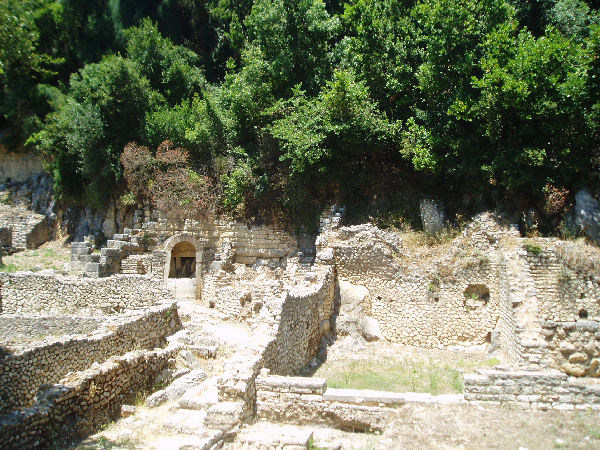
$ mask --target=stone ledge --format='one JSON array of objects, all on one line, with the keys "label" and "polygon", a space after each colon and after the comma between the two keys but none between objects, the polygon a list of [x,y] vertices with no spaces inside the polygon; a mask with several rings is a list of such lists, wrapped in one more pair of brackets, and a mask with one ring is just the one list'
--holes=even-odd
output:
[{"label": "stone ledge", "polygon": [[293,377],[277,376],[259,376],[256,380],[257,388],[267,390],[279,392],[286,392],[303,394],[316,393],[323,394],[326,390],[326,379],[322,378]]},{"label": "stone ledge", "polygon": [[[397,404],[401,404],[406,401],[405,394],[392,392],[367,390],[347,389],[338,389],[333,388],[327,389],[323,396],[323,400],[328,401],[337,401],[347,403],[353,403],[357,404],[370,403]],[[430,393],[425,395],[431,397]]]}]

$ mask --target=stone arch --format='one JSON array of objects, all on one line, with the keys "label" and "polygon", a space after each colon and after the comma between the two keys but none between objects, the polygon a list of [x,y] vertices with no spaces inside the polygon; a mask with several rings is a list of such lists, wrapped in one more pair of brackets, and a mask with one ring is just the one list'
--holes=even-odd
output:
[{"label": "stone arch", "polygon": [[191,233],[181,233],[168,238],[163,244],[163,249],[166,255],[164,274],[165,281],[168,281],[170,273],[172,275],[172,268],[173,252],[180,252],[179,254],[185,254],[187,258],[191,250],[195,256],[193,274],[196,280],[196,298],[200,299],[202,274],[202,256],[206,240],[200,239],[195,235]]}]

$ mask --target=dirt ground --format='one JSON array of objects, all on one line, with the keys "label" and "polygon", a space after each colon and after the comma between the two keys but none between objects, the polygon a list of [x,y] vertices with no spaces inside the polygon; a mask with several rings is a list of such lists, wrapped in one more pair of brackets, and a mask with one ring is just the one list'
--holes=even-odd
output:
[{"label": "dirt ground", "polygon": [[[544,411],[529,410],[515,406],[486,403],[436,404],[408,403],[396,411],[382,435],[359,433],[352,433],[336,430],[317,428],[314,435],[315,448],[372,449],[425,449],[432,448],[499,449],[600,448],[600,410],[560,411],[556,410]],[[331,379],[350,381],[350,387],[365,388],[369,386],[351,386],[352,382],[370,383],[375,375],[388,378],[389,386],[395,386],[397,391],[409,391],[428,392],[434,394],[452,391],[450,383],[445,390],[442,384],[446,373],[468,373],[500,363],[496,355],[491,356],[485,353],[485,346],[455,347],[441,350],[420,348],[398,344],[383,342],[367,343],[346,338],[337,342],[329,349],[327,361],[316,370],[315,375],[328,378],[328,386]],[[441,374],[439,392],[432,391],[429,378],[431,369],[438,367]],[[344,377],[344,371],[366,371],[365,376]],[[417,378],[412,387],[411,376]],[[462,392],[462,384],[455,391]]]},{"label": "dirt ground", "polygon": [[398,409],[391,419],[388,427],[381,435],[343,432],[338,430],[322,429],[315,429],[314,438],[314,448],[373,449],[511,449],[551,449],[555,448],[594,449],[600,448],[600,412],[591,410],[579,411],[533,411],[511,406],[491,404],[408,404]]}]

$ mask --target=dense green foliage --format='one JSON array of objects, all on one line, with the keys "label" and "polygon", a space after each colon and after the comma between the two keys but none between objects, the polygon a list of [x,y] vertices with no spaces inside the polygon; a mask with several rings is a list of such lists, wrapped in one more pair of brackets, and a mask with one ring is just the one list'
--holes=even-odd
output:
[{"label": "dense green foliage", "polygon": [[[328,201],[342,201],[373,217],[397,218],[413,211],[420,195],[444,197],[452,210],[469,212],[501,205],[512,213],[534,208],[554,226],[577,188],[597,185],[600,144],[600,17],[596,0],[354,0],[347,2],[315,0],[155,0],[141,3],[130,0],[0,0],[0,121],[6,146],[29,145],[44,154],[54,175],[56,192],[63,198],[101,206],[111,193],[147,192],[128,177],[125,187],[121,154],[129,142],[155,150],[166,140],[186,150],[187,171],[178,167],[178,180],[195,173],[217,211],[276,221],[287,215],[296,223],[313,221],[315,212]],[[560,192],[564,204],[546,208],[550,193]],[[165,170],[158,175],[166,185],[174,183]]]}]

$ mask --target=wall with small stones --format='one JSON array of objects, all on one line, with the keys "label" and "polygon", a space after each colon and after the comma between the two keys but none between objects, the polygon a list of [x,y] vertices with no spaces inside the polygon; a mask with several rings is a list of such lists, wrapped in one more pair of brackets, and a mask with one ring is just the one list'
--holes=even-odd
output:
[{"label": "wall with small stones", "polygon": [[565,374],[555,370],[541,371],[493,370],[482,370],[475,374],[468,374],[464,376],[464,396],[467,401],[488,401],[517,404],[521,406],[539,409],[547,409],[551,408],[568,410],[579,409],[600,409],[600,384],[569,377]]},{"label": "wall with small stones", "polygon": [[201,297],[205,303],[230,317],[241,319],[248,319],[257,315],[264,304],[264,299],[275,298],[283,294],[283,287],[281,281],[265,276],[258,280],[254,277],[260,275],[255,273],[246,280],[233,272],[218,270],[207,272],[203,277]]},{"label": "wall with small stones", "polygon": [[106,318],[102,316],[93,317],[76,315],[52,315],[30,314],[0,314],[0,343],[4,345],[21,344],[42,339],[48,336],[57,336],[83,334],[88,333],[98,328]]},{"label": "wall with small stones", "polygon": [[579,313],[584,310],[589,318],[600,319],[600,277],[597,272],[600,265],[598,256],[593,257],[586,254],[584,245],[565,242],[557,242],[552,239],[540,240],[535,246],[539,246],[539,250],[527,252],[527,259],[535,284],[538,300],[539,317],[543,320],[566,321],[576,321],[579,317]]},{"label": "wall with small stones", "polygon": [[32,212],[23,208],[19,208],[5,205],[0,205],[0,227],[10,229],[11,234],[10,243],[10,247],[18,250],[31,249],[36,248],[49,240],[52,230],[48,223],[46,216]]},{"label": "wall with small stones", "polygon": [[85,311],[92,314],[117,312],[129,309],[147,307],[173,297],[164,284],[163,279],[149,275],[115,275],[110,277],[94,279],[60,275],[53,272],[48,273],[44,272],[34,272],[0,273],[0,283],[2,283],[2,296],[0,300],[1,312],[7,314],[30,313],[52,314],[59,312],[69,314],[80,314]]},{"label": "wall with small stones", "polygon": [[[304,294],[293,292],[285,292],[274,298],[264,298],[259,318],[253,325],[252,333],[255,337],[248,347],[240,351],[226,362],[223,373],[217,382],[219,401],[240,403],[239,417],[234,420],[244,420],[252,415],[256,397],[256,387],[255,380],[262,368],[266,367],[278,374],[293,374],[305,366],[317,353],[321,339],[327,332],[330,316],[333,310],[334,292],[334,273],[331,267],[315,267],[316,277],[314,284],[310,287],[303,289]],[[207,423],[217,427],[223,420],[223,413],[218,408],[208,410]]]},{"label": "wall with small stones", "polygon": [[152,255],[132,255],[121,261],[121,274],[133,274],[144,275],[152,272]]},{"label": "wall with small stones", "polygon": [[10,348],[5,350],[0,368],[0,414],[32,405],[38,388],[43,383],[56,383],[69,372],[81,371],[95,363],[100,363],[112,356],[123,354],[136,348],[152,348],[164,345],[166,337],[180,329],[181,325],[177,312],[176,304],[151,307],[148,311],[135,311],[116,318],[111,322],[105,322],[103,328],[89,336],[68,336],[56,339],[53,343],[44,343],[33,346],[27,350],[11,353]]},{"label": "wall with small stones", "polygon": [[[446,261],[442,258],[429,262],[417,261],[414,266],[409,258],[405,259],[404,250],[397,237],[370,226],[344,227],[328,237],[328,246],[333,249],[333,257],[339,279],[366,288],[369,292],[362,305],[365,314],[378,320],[384,338],[391,341],[431,348],[468,343],[480,344],[488,341],[491,333],[496,327],[500,314],[500,266],[496,252],[466,251],[459,261]],[[465,293],[471,285],[484,285],[489,291],[489,299],[473,298]]]},{"label": "wall with small stones", "polygon": [[278,324],[276,338],[270,343],[265,352],[263,366],[280,375],[291,375],[296,373],[310,362],[316,355],[323,337],[328,333],[331,326],[330,321],[334,306],[334,270],[324,266],[319,274],[318,282],[306,289],[289,290],[285,295],[280,313],[276,320]]},{"label": "wall with small stones", "polygon": [[554,252],[559,267],[549,270],[555,273],[556,280],[553,284],[558,295],[547,297],[541,307],[544,319],[563,321],[569,321],[578,320],[580,312],[585,311],[589,319],[600,320],[600,257],[597,248],[569,242],[559,242],[554,245]]},{"label": "wall with small stones", "polygon": [[68,375],[53,385],[46,387],[39,392],[36,403],[24,410],[0,417],[0,448],[45,448],[64,445],[72,438],[80,438],[92,432],[100,426],[118,418],[122,404],[131,403],[138,392],[151,390],[158,374],[168,366],[181,348],[168,346],[166,349],[149,351],[136,350],[94,366],[82,372],[78,372]]},{"label": "wall with small stones", "polygon": [[543,333],[547,342],[546,364],[551,368],[558,369],[563,372],[576,377],[588,376],[600,378],[600,322],[588,320],[579,320],[575,322],[564,322],[546,321],[542,322]]},{"label": "wall with small stones", "polygon": [[517,366],[523,361],[523,349],[518,335],[513,300],[511,293],[514,288],[514,278],[512,273],[509,273],[505,256],[501,252],[499,271],[500,290],[499,294],[500,300],[500,315],[497,327],[497,335],[498,343],[507,364],[513,366]]}]

